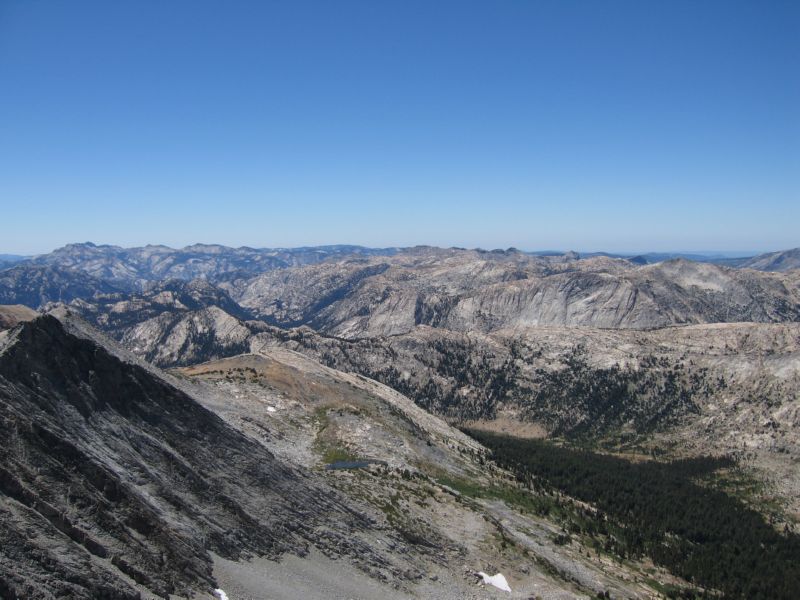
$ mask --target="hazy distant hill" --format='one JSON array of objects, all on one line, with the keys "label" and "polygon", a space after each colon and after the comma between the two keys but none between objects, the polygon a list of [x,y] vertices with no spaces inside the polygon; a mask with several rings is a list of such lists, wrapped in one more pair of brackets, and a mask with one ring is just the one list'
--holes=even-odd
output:
[{"label": "hazy distant hill", "polygon": [[143,289],[151,282],[169,279],[185,279],[205,278],[213,282],[245,279],[271,270],[302,266],[349,257],[390,257],[395,255],[438,250],[456,252],[474,252],[482,254],[529,256],[534,260],[590,259],[600,257],[625,259],[638,264],[653,264],[677,258],[734,267],[747,267],[766,271],[798,268],[798,249],[772,253],[754,257],[730,258],[719,255],[676,253],[647,253],[636,256],[598,252],[579,255],[574,252],[547,251],[523,253],[515,249],[485,251],[454,248],[447,250],[428,247],[404,248],[369,248],[351,245],[287,248],[235,248],[212,244],[197,244],[178,249],[160,245],[131,248],[94,244],[87,242],[68,245],[46,254],[31,258],[12,255],[0,255],[0,267],[21,262],[78,269],[123,289]]},{"label": "hazy distant hill", "polygon": [[759,255],[742,262],[737,266],[765,271],[784,271],[800,268],[800,247],[794,249],[776,252]]},{"label": "hazy distant hill", "polygon": [[248,276],[274,269],[315,263],[338,255],[387,255],[393,253],[394,249],[371,249],[354,246],[327,246],[310,248],[276,249],[233,248],[211,244],[197,244],[179,249],[156,245],[134,248],[125,248],[107,245],[97,245],[88,243],[70,244],[54,251],[31,259],[31,263],[78,269],[123,289],[143,290],[149,282],[171,279],[189,279],[204,278],[214,281],[222,277],[238,274]]},{"label": "hazy distant hill", "polygon": [[36,308],[49,302],[68,302],[77,298],[91,299],[97,294],[111,293],[117,291],[114,286],[81,270],[55,266],[31,264],[26,262],[0,271],[0,304],[22,304],[32,308]]}]

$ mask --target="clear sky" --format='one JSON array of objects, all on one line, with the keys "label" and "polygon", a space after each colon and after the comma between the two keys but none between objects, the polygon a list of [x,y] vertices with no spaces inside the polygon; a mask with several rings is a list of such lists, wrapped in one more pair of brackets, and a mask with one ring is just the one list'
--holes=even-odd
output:
[{"label": "clear sky", "polygon": [[800,1],[669,0],[503,1],[371,0],[302,2],[174,0],[84,1],[0,0],[0,252],[39,253],[75,240],[128,245],[209,242],[260,247],[350,243],[379,246],[420,244],[620,251],[703,250],[769,250],[800,246]]}]

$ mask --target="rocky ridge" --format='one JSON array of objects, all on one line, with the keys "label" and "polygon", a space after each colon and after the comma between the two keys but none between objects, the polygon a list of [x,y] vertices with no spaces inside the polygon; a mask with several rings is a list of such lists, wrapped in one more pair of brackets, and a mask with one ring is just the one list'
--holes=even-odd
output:
[{"label": "rocky ridge", "polygon": [[[625,259],[597,256],[581,259],[578,255],[532,256],[515,250],[491,251],[420,247],[394,251],[369,251],[347,247],[330,250],[256,251],[210,246],[193,246],[179,252],[159,246],[136,249],[74,245],[0,272],[0,296],[4,302],[25,304],[35,308],[50,301],[85,300],[84,313],[108,331],[125,324],[102,323],[100,319],[118,320],[123,313],[140,322],[162,311],[216,306],[239,319],[256,318],[281,327],[307,325],[319,331],[350,339],[406,333],[419,324],[464,332],[547,326],[648,329],[674,325],[725,322],[783,322],[800,320],[800,270],[771,273],[675,259],[652,265],[637,265]],[[130,291],[115,294],[114,284]]]},{"label": "rocky ridge", "polygon": [[0,305],[0,331],[11,328],[22,322],[29,321],[38,316],[37,312],[24,305]]},{"label": "rocky ridge", "polygon": [[17,326],[6,335],[0,349],[0,429],[6,442],[0,452],[0,507],[4,542],[0,551],[0,576],[4,597],[138,598],[142,590],[158,595],[208,593],[214,585],[210,552],[232,559],[251,554],[276,558],[286,551],[304,555],[312,544],[327,555],[348,556],[368,571],[389,568],[389,560],[358,537],[373,526],[369,518],[351,509],[339,495],[301,471],[279,460],[259,444],[232,427],[153,372],[120,360],[90,339],[75,337],[50,315]]},{"label": "rocky ridge", "polygon": [[82,314],[84,319],[113,336],[119,337],[132,326],[163,315],[178,315],[210,308],[216,308],[235,318],[245,320],[251,318],[251,314],[233,301],[225,291],[202,279],[187,281],[175,279],[151,284],[146,290],[136,293],[122,293],[98,294],[89,300],[77,299],[70,304]]},{"label": "rocky ridge", "polygon": [[[593,596],[600,592],[634,598],[651,596],[643,565],[637,563],[614,568],[590,558],[583,541],[565,549],[552,542],[560,526],[534,514],[511,501],[516,482],[484,460],[483,449],[391,388],[361,376],[345,373],[320,365],[317,361],[284,348],[273,347],[256,354],[248,354],[179,369],[178,374],[209,390],[206,394],[210,406],[232,424],[259,439],[278,456],[311,468],[317,467],[331,485],[354,500],[372,506],[387,525],[401,532],[408,553],[420,553],[423,559],[419,566],[426,575],[409,590],[421,597],[495,597],[504,593],[476,589],[463,586],[463,565],[488,564],[487,569],[504,572],[514,589],[511,597],[575,598]],[[361,461],[374,461],[364,469],[329,468],[338,464],[357,464]],[[672,581],[663,571],[657,576],[663,581]],[[466,486],[464,494],[453,487]]]}]

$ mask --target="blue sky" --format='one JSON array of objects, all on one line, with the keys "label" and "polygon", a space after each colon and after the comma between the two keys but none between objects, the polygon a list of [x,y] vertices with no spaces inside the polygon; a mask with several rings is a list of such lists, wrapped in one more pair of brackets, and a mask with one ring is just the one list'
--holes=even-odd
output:
[{"label": "blue sky", "polygon": [[800,244],[800,2],[671,1],[389,1],[253,2],[189,0],[112,2],[0,0],[0,213],[3,223],[0,252],[38,253],[72,241],[124,244],[213,242],[256,247],[351,243],[379,246],[420,244],[621,251],[702,250],[772,250]]}]

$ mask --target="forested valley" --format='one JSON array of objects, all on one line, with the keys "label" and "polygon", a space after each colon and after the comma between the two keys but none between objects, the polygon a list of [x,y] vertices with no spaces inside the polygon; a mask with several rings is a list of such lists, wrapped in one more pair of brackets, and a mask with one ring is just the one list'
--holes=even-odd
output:
[{"label": "forested valley", "polygon": [[710,457],[664,462],[651,461],[633,462],[623,458],[560,446],[548,441],[515,438],[472,429],[465,431],[492,451],[493,458],[499,465],[512,471],[523,486],[538,492],[563,493],[598,509],[584,511],[585,523],[573,527],[571,534],[604,537],[604,550],[620,558],[645,556],[705,591],[691,592],[691,597],[795,600],[798,596],[800,581],[800,536],[788,531],[779,532],[757,512],[747,507],[742,501],[703,483],[719,469],[736,467],[731,458]]}]

